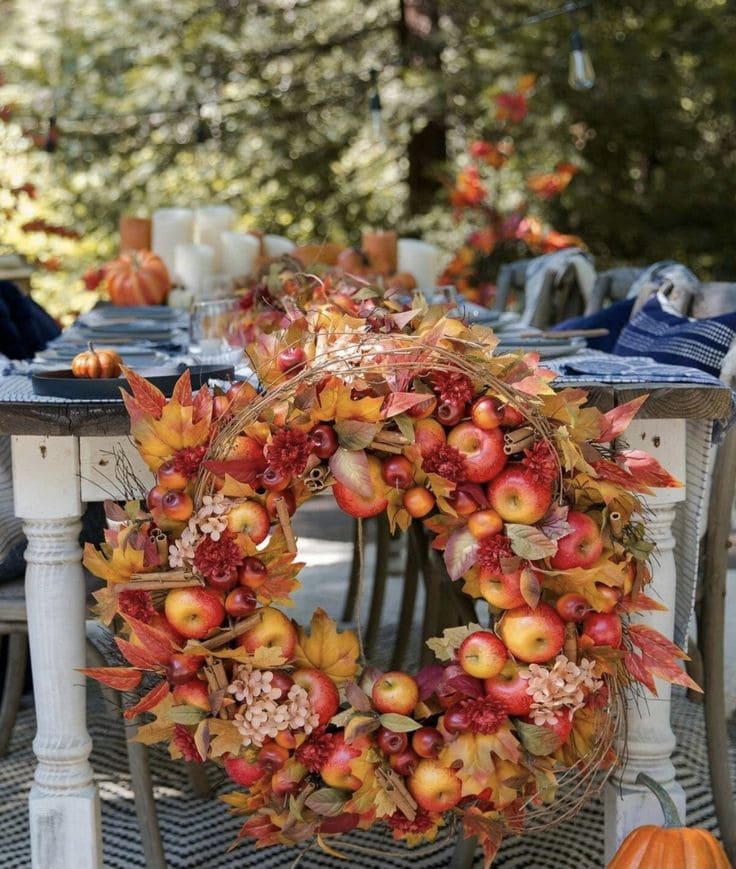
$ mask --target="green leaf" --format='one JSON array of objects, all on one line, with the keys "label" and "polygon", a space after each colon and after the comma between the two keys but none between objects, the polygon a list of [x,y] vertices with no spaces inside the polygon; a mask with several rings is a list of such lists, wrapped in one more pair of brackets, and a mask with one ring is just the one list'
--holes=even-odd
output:
[{"label": "green leaf", "polygon": [[335,430],[337,434],[340,445],[349,450],[362,450],[368,447],[372,442],[375,436],[381,428],[380,424],[367,422],[358,420],[341,420],[335,423]]},{"label": "green leaf", "polygon": [[343,813],[344,808],[349,796],[346,792],[333,788],[322,788],[309,795],[305,801],[305,805],[314,812],[325,817],[335,817]]},{"label": "green leaf", "polygon": [[367,498],[372,496],[373,490],[367,454],[362,450],[349,450],[341,446],[337,450],[329,460],[330,470],[335,479],[356,493]]},{"label": "green leaf", "polygon": [[415,443],[415,431],[414,426],[410,418],[406,414],[402,413],[395,416],[393,419],[404,438],[411,443]]},{"label": "green leaf", "polygon": [[169,720],[175,723],[186,725],[197,725],[203,718],[207,717],[208,713],[197,707],[186,704],[172,707],[168,714]]},{"label": "green leaf", "polygon": [[525,749],[534,756],[548,756],[559,748],[561,744],[560,737],[552,730],[546,727],[524,722],[516,719],[514,725],[520,740]]},{"label": "green leaf", "polygon": [[410,717],[394,713],[384,713],[379,718],[381,726],[393,732],[410,732],[420,729],[421,725]]},{"label": "green leaf", "polygon": [[540,529],[533,526],[512,523],[506,525],[506,533],[510,540],[513,552],[521,558],[531,560],[537,560],[554,555],[557,551],[557,542],[547,537]]}]

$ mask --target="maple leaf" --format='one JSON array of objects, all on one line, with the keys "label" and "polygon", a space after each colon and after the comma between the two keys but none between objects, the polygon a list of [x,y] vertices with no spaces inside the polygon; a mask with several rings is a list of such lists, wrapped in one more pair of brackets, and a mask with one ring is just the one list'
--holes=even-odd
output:
[{"label": "maple leaf", "polygon": [[92,574],[110,583],[127,583],[133,574],[154,571],[160,564],[151,564],[148,536],[135,533],[125,536],[117,535],[117,545],[112,545],[108,542],[102,543],[98,550],[92,543],[85,543],[83,559],[83,564]]},{"label": "maple leaf", "polygon": [[312,411],[313,418],[318,421],[347,420],[359,420],[369,422],[375,422],[379,420],[384,397],[366,397],[356,400],[352,399],[352,388],[336,377],[331,377],[323,387],[319,395],[317,404]]},{"label": "maple leaf", "polygon": [[504,773],[503,778],[499,775],[499,761],[510,761],[515,764],[520,760],[520,745],[507,721],[494,734],[461,733],[451,742],[445,745],[438,758],[441,764],[446,767],[460,765],[455,774],[462,780],[462,797],[477,795],[489,787],[493,795],[493,801],[500,805],[511,796],[503,781],[508,776]]},{"label": "maple leaf", "polygon": [[648,398],[648,394],[636,398],[603,414],[601,420],[602,425],[599,433],[595,438],[596,442],[606,443],[612,441],[626,430],[638,411]]},{"label": "maple leaf", "polygon": [[359,645],[356,635],[351,631],[337,632],[336,623],[319,607],[312,615],[309,636],[302,626],[297,626],[298,639],[294,654],[295,665],[299,667],[312,667],[322,670],[339,685],[355,676],[358,670]]},{"label": "maple leaf", "polygon": [[426,644],[434,653],[436,658],[441,661],[449,661],[453,659],[457,650],[467,636],[472,633],[479,630],[483,630],[482,626],[478,624],[472,623],[468,625],[444,629],[441,637],[433,637],[426,640]]},{"label": "maple leaf", "polygon": [[622,450],[619,454],[629,472],[634,476],[638,483],[658,488],[682,488],[684,484],[675,478],[651,455],[644,451],[638,450]]},{"label": "maple leaf", "polygon": [[173,706],[173,695],[167,692],[162,701],[151,710],[154,715],[154,720],[139,727],[133,741],[148,745],[171,740],[174,734],[175,722],[169,717]]},{"label": "maple leaf", "polygon": [[226,754],[231,754],[235,756],[239,756],[243,747],[243,739],[232,720],[217,718],[210,718],[208,724],[210,737],[209,756],[213,758],[221,757]]},{"label": "maple leaf", "polygon": [[[640,651],[638,655],[632,651],[626,656],[625,660],[630,663],[633,658],[639,657],[640,668],[665,681],[685,687],[702,693],[702,689],[696,684],[678,664],[678,660],[689,660],[688,656],[677,646],[663,635],[654,629],[644,624],[635,624],[628,627],[627,636],[631,643],[638,647]],[[653,686],[645,682],[651,691]],[[656,688],[652,693],[657,696]]]},{"label": "maple leaf", "polygon": [[605,611],[607,606],[606,599],[597,588],[596,583],[600,582],[616,588],[624,588],[628,574],[628,569],[625,562],[619,563],[611,561],[605,553],[596,563],[589,568],[571,568],[559,573],[545,574],[544,586],[559,595],[571,592],[582,594],[593,608],[601,612]]},{"label": "maple leaf", "polygon": [[109,626],[118,611],[119,598],[117,593],[108,587],[103,587],[92,593],[96,603],[93,609],[95,615],[101,623]]},{"label": "maple leaf", "polygon": [[122,667],[93,667],[89,668],[79,668],[79,672],[117,691],[129,691],[137,687],[143,677],[143,673],[137,669]]},{"label": "maple leaf", "polygon": [[462,813],[462,823],[464,838],[477,838],[483,852],[483,869],[490,869],[503,839],[504,831],[504,824],[494,812],[484,813],[476,806],[471,806]]},{"label": "maple leaf", "polygon": [[127,708],[124,712],[124,719],[131,720],[137,715],[155,708],[169,693],[169,685],[167,681],[163,680],[147,692],[134,706]]}]

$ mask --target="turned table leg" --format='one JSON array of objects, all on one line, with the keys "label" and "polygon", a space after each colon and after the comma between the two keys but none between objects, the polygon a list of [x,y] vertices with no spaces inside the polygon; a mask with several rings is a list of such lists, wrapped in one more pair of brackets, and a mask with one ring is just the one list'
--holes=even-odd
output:
[{"label": "turned table leg", "polygon": [[[626,745],[618,748],[626,763],[613,776],[605,791],[605,858],[607,863],[629,831],[643,824],[662,824],[662,813],[656,797],[647,789],[634,783],[638,773],[645,772],[664,786],[675,802],[684,822],[685,814],[685,793],[676,780],[671,755],[675,745],[675,739],[670,723],[670,685],[656,679],[659,697],[641,696],[630,697],[627,718]],[[646,623],[672,640],[674,630],[676,575],[672,529],[676,504],[685,499],[685,488],[673,489],[658,489],[655,494],[644,499],[648,509],[647,522],[650,534],[657,546],[652,560],[653,582],[648,593],[668,607],[667,612],[653,612],[635,617],[634,621]],[[631,449],[643,449],[653,454],[668,471],[681,480],[685,480],[685,420],[643,420],[633,422],[626,434]]]},{"label": "turned table leg", "polygon": [[85,588],[78,539],[81,513],[78,440],[72,437],[13,436],[13,472],[16,515],[23,517],[27,539],[26,598],[37,726],[33,747],[38,761],[29,799],[32,869],[95,869],[102,866],[99,802],[90,762],[91,741],[86,728],[86,698],[85,677],[76,670],[85,666]]}]

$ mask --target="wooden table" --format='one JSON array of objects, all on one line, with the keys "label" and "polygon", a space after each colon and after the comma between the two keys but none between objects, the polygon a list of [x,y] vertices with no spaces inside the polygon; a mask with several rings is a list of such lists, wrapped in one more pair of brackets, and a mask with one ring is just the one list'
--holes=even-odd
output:
[{"label": "wooden table", "polygon": [[[89,759],[91,743],[86,727],[86,681],[75,671],[85,665],[85,612],[84,583],[78,539],[83,503],[108,497],[113,448],[125,450],[142,480],[151,478],[128,438],[128,419],[121,401],[71,402],[33,396],[28,378],[10,377],[0,381],[0,434],[11,434],[16,515],[22,517],[28,542],[26,580],[27,609],[38,730],[33,745],[38,762],[29,799],[33,869],[91,869],[103,866],[98,796]],[[661,821],[661,813],[652,795],[633,784],[638,772],[643,770],[665,785],[684,816],[684,792],[676,781],[671,755],[675,742],[669,721],[669,685],[660,684],[658,701],[631,707],[628,723],[627,762],[605,793],[606,857],[632,828],[642,823]],[[657,383],[602,386],[581,381],[579,385],[590,389],[592,401],[604,410],[646,393],[651,395],[629,432],[629,442],[652,452],[672,474],[685,479],[686,419],[722,419],[730,414],[731,394],[726,388]],[[667,489],[649,499],[651,533],[660,550],[653,566],[655,589],[668,606],[674,603],[676,577],[671,528],[676,503],[685,499],[685,489]],[[646,621],[671,638],[675,611],[646,614]]]}]

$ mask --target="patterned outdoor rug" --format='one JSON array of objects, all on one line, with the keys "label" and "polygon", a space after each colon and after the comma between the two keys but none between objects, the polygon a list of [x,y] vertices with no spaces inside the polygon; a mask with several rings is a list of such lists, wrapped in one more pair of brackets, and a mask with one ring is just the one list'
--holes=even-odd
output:
[{"label": "patterned outdoor rug", "polygon": [[[152,755],[158,814],[170,869],[246,869],[288,869],[301,852],[272,848],[256,852],[246,844],[230,855],[225,852],[239,826],[238,819],[230,818],[224,805],[217,799],[201,800],[187,794],[187,779],[181,765],[170,761],[167,755],[154,749]],[[145,869],[121,729],[96,692],[90,692],[90,728],[94,743],[92,759],[101,796],[105,868],[110,869]],[[603,830],[602,808],[598,802],[592,802],[577,818],[544,835],[506,841],[495,865],[499,869],[598,869],[602,868]],[[34,764],[31,745],[35,725],[33,711],[26,708],[19,717],[8,757],[0,762],[0,868],[19,869],[30,866],[26,798]],[[715,830],[708,779],[701,707],[689,703],[678,691],[673,717],[679,745],[675,757],[679,780],[688,794],[688,824]],[[363,867],[370,869],[437,869],[448,867],[454,843],[445,840],[433,852],[404,850],[383,833],[358,831],[345,839],[362,849],[344,848],[348,859],[343,862],[312,848],[299,863],[300,869]],[[732,776],[736,776],[736,727],[732,727],[730,759]],[[231,789],[219,778],[218,794]],[[211,781],[216,784],[217,770],[212,769]]]}]

